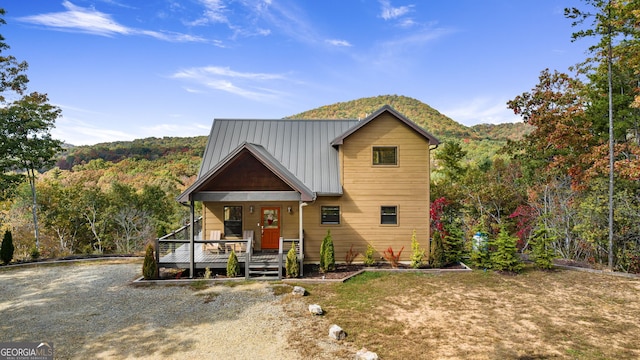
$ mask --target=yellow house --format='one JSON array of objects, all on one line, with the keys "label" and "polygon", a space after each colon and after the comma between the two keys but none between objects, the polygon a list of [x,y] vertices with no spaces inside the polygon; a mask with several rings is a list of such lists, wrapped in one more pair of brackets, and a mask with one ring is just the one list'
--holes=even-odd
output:
[{"label": "yellow house", "polygon": [[[421,247],[429,249],[429,217],[430,151],[439,144],[439,140],[422,128],[389,106],[384,106],[363,120],[254,120],[214,119],[197,181],[178,197],[178,201],[190,205],[194,219],[194,202],[200,201],[203,205],[200,239],[192,232],[190,242],[190,269],[214,266],[212,261],[197,261],[201,253],[220,251],[231,244],[240,245],[235,250],[253,260],[263,254],[286,252],[294,243],[298,251],[298,258],[305,263],[319,263],[320,244],[330,230],[334,244],[336,262],[342,262],[351,247],[362,255],[370,244],[378,260],[389,246],[396,252],[405,247],[401,260],[409,260],[411,239],[414,229]],[[239,256],[249,276],[249,263]],[[354,262],[363,261],[360,254]],[[173,260],[165,257],[166,265]]]}]

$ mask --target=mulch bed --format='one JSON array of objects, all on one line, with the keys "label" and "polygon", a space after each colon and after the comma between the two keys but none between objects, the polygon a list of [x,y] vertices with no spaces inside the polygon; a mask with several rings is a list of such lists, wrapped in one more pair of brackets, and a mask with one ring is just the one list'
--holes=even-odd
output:
[{"label": "mulch bed", "polygon": [[[312,264],[308,264],[304,265],[303,279],[320,279],[331,280],[344,279],[349,277],[364,269],[374,269],[387,270],[394,269],[387,263],[378,263],[371,266],[367,266],[360,264],[353,264],[349,265],[345,264],[336,264],[336,269],[333,271],[324,273],[320,272],[318,265]],[[464,265],[456,264],[441,268],[444,269],[465,269]],[[403,264],[399,264],[397,269],[411,269],[410,265]],[[432,268],[426,267],[423,269],[430,269]]]}]

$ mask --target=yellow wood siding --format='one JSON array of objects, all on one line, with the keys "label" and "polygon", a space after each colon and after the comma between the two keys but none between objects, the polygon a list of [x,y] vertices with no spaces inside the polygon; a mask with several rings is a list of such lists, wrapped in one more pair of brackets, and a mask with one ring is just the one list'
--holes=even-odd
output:
[{"label": "yellow wood siding", "polygon": [[[320,245],[329,228],[334,242],[336,261],[341,262],[345,260],[345,255],[353,243],[355,250],[360,253],[356,261],[362,261],[367,244],[371,244],[377,252],[373,255],[379,260],[390,245],[396,253],[404,246],[401,260],[408,261],[411,254],[411,236],[415,228],[420,246],[428,251],[429,241],[429,141],[390,114],[384,114],[369,123],[346,139],[340,150],[341,170],[344,196],[333,198],[320,197],[313,204],[304,208],[305,250],[305,261],[318,263]],[[373,146],[397,146],[398,166],[372,166],[372,150]],[[321,206],[339,205],[341,209],[341,225],[320,225]],[[398,225],[380,225],[380,210],[381,206],[397,206]]]}]

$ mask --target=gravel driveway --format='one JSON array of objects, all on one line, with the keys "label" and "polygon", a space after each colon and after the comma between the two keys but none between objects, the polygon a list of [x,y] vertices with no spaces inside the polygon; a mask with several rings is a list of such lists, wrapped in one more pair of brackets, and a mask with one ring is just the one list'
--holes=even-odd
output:
[{"label": "gravel driveway", "polygon": [[[159,286],[137,287],[129,284],[140,275],[141,267],[140,263],[85,263],[62,266],[40,266],[0,271],[0,341],[53,341],[56,359],[297,359],[302,358],[297,350],[287,345],[287,337],[300,326],[300,316],[294,322],[284,309],[283,302],[273,294],[269,284],[259,282],[234,286],[218,285],[196,291],[187,286]],[[304,308],[302,302],[295,307]]]}]

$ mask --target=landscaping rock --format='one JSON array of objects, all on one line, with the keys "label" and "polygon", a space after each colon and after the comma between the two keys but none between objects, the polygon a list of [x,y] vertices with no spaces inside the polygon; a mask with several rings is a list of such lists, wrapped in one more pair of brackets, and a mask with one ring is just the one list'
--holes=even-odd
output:
[{"label": "landscaping rock", "polygon": [[379,358],[377,354],[373,352],[369,351],[365,348],[364,347],[358,351],[355,358],[357,360],[378,360]]},{"label": "landscaping rock", "polygon": [[294,286],[292,293],[294,295],[300,296],[304,296],[306,293],[306,289],[300,286]]},{"label": "landscaping rock", "polygon": [[312,314],[317,315],[323,315],[323,311],[320,305],[316,304],[312,304],[310,305],[309,306],[309,310]]},{"label": "landscaping rock", "polygon": [[329,337],[336,340],[341,340],[345,338],[346,334],[342,328],[335,324],[330,327],[329,332]]}]

